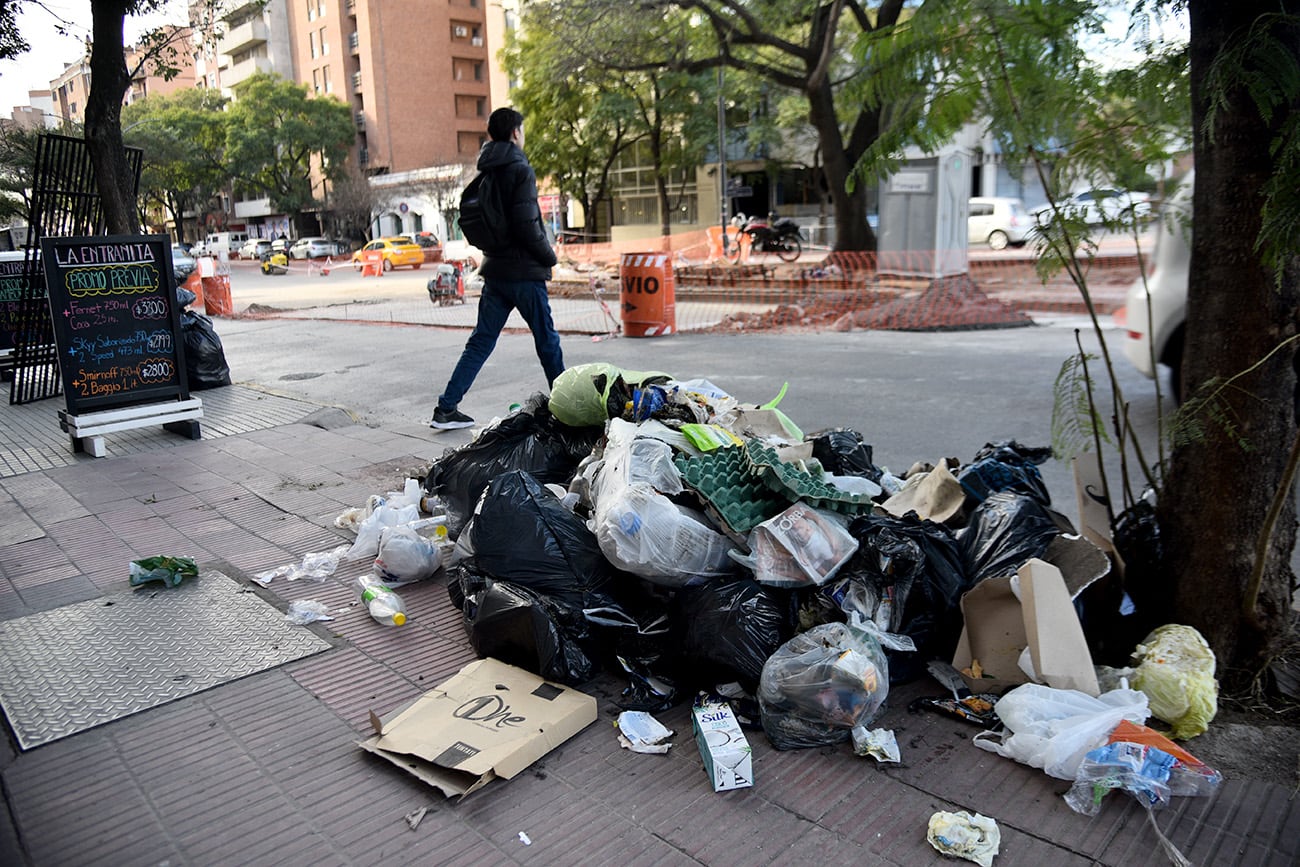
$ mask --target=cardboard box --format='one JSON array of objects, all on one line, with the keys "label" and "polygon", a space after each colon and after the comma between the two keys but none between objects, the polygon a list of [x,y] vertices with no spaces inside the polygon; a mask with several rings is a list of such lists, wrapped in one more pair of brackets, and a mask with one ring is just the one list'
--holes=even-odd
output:
[{"label": "cardboard box", "polygon": [[952,663],[959,672],[970,667],[973,660],[979,660],[985,676],[978,679],[962,673],[963,680],[973,693],[1000,692],[1030,680],[1017,663],[1027,647],[1039,682],[1056,688],[1077,689],[1095,697],[1099,691],[1088,645],[1072,601],[1085,587],[1106,574],[1110,563],[1095,545],[1080,538],[1061,537],[1053,542],[1044,556],[1056,560],[1032,559],[1017,571],[1020,599],[1013,593],[1011,577],[987,578],[963,595],[961,602],[964,625]]},{"label": "cardboard box", "polygon": [[693,727],[697,744],[715,792],[753,786],[752,753],[751,748],[730,707],[725,704],[711,704],[692,709]]},{"label": "cardboard box", "polygon": [[498,777],[510,779],[598,718],[596,699],[573,689],[551,683],[529,672],[493,659],[482,659],[466,665],[455,676],[383,720],[372,711],[371,721],[376,733],[358,746],[395,764],[450,797],[462,798]]}]

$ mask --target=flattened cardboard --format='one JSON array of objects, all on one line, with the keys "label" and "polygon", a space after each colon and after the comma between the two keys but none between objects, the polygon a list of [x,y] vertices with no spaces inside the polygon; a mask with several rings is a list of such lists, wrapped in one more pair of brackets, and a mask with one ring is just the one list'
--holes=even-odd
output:
[{"label": "flattened cardboard", "polygon": [[[1029,647],[1034,669],[1040,681],[1055,688],[1076,689],[1094,696],[1100,694],[1090,653],[1071,599],[1091,581],[1073,590],[1062,571],[1044,560],[1032,559],[1017,571],[1021,598],[1013,594],[1011,577],[987,578],[962,596],[961,605],[965,622],[952,663],[957,670],[967,669],[976,658],[980,661],[985,677],[977,679],[963,673],[962,678],[972,692],[1000,692],[1029,680],[1017,663],[1024,648]],[[1070,550],[1077,555],[1083,550],[1077,546]]]},{"label": "flattened cardboard", "polygon": [[376,734],[357,745],[393,763],[451,797],[462,798],[498,777],[511,778],[598,718],[595,698],[570,688],[553,684],[529,672],[492,659],[472,661],[446,682],[384,719],[371,712],[371,721]]}]

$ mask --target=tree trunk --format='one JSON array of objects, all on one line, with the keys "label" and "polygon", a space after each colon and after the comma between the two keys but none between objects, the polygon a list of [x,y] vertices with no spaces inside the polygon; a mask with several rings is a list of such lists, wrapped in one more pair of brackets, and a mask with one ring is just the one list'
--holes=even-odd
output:
[{"label": "tree trunk", "polygon": [[138,234],[139,226],[134,199],[134,180],[127,164],[120,120],[122,100],[130,83],[124,52],[124,17],[131,4],[128,0],[93,0],[91,5],[93,20],[93,44],[90,62],[92,82],[85,109],[85,136],[109,234]]},{"label": "tree trunk", "polygon": [[[1288,447],[1296,433],[1296,349],[1290,346],[1260,362],[1297,330],[1300,288],[1295,267],[1281,280],[1263,267],[1253,247],[1260,229],[1264,186],[1276,168],[1268,147],[1288,115],[1281,110],[1267,123],[1244,90],[1224,94],[1213,130],[1204,129],[1210,101],[1208,70],[1230,39],[1242,38],[1262,16],[1300,9],[1296,0],[1189,0],[1195,172],[1194,223],[1183,374],[1190,391],[1216,378],[1224,381],[1259,363],[1259,367],[1220,394],[1234,429],[1207,416],[1205,438],[1175,448],[1157,512],[1163,540],[1170,620],[1194,626],[1204,635],[1219,659],[1221,678],[1229,669],[1258,671],[1288,619],[1291,597],[1290,558],[1296,538],[1294,495],[1289,496],[1271,536],[1256,610],[1241,610],[1265,515],[1284,475]],[[1287,49],[1300,56],[1294,29]]]},{"label": "tree trunk", "polygon": [[817,131],[829,192],[832,202],[836,232],[834,250],[875,250],[875,237],[866,221],[866,188],[860,182],[851,193],[847,188],[847,180],[861,152],[853,153],[846,149],[840,130],[829,83],[808,94],[810,105],[809,121]]}]

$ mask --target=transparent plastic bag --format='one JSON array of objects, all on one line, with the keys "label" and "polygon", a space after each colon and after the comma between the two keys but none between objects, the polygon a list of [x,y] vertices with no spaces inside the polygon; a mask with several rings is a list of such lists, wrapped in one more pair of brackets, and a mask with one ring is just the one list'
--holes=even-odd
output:
[{"label": "transparent plastic bag", "polygon": [[888,694],[888,671],[884,653],[874,637],[843,622],[819,625],[790,639],[769,658],[763,668],[758,694],[764,731],[777,749],[813,747],[848,741],[854,728],[868,725],[878,714]]},{"label": "transparent plastic bag", "polygon": [[423,580],[432,577],[442,564],[440,547],[433,538],[428,538],[420,534],[416,525],[426,522],[415,523],[383,528],[374,565],[374,571],[387,582],[404,583]]},{"label": "transparent plastic bag", "polygon": [[683,491],[679,470],[672,464],[671,448],[659,440],[637,437],[638,426],[615,418],[608,425],[608,443],[600,461],[588,469],[595,474],[590,487],[594,506],[592,527],[603,553],[613,564],[657,584],[675,588],[732,572],[728,552],[733,546],[731,540],[712,526],[702,513],[674,503],[666,497]]}]

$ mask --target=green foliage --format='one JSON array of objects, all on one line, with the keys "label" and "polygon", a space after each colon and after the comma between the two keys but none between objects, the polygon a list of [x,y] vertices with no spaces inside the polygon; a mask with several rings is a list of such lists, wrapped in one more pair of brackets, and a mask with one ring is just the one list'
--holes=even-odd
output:
[{"label": "green foliage", "polygon": [[1090,354],[1076,354],[1065,359],[1057,375],[1053,389],[1054,401],[1051,425],[1051,442],[1055,458],[1064,462],[1093,449],[1099,440],[1113,446],[1095,402],[1095,384],[1087,370],[1088,363],[1097,360],[1097,356]]},{"label": "green foliage", "polygon": [[200,206],[220,191],[229,179],[224,160],[225,116],[223,110],[226,100],[215,90],[192,87],[166,96],[149,97],[124,107],[122,113],[123,138],[126,145],[141,148],[144,155],[139,192],[143,199],[169,211],[179,227],[181,215]]},{"label": "green foliage", "polygon": [[254,189],[267,191],[273,208],[295,215],[320,203],[313,194],[312,167],[317,165],[328,179],[335,179],[345,171],[346,158],[355,134],[351,109],[333,96],[310,97],[307,87],[270,74],[257,74],[236,85],[236,100],[226,112],[225,151],[228,170],[233,178]]}]

